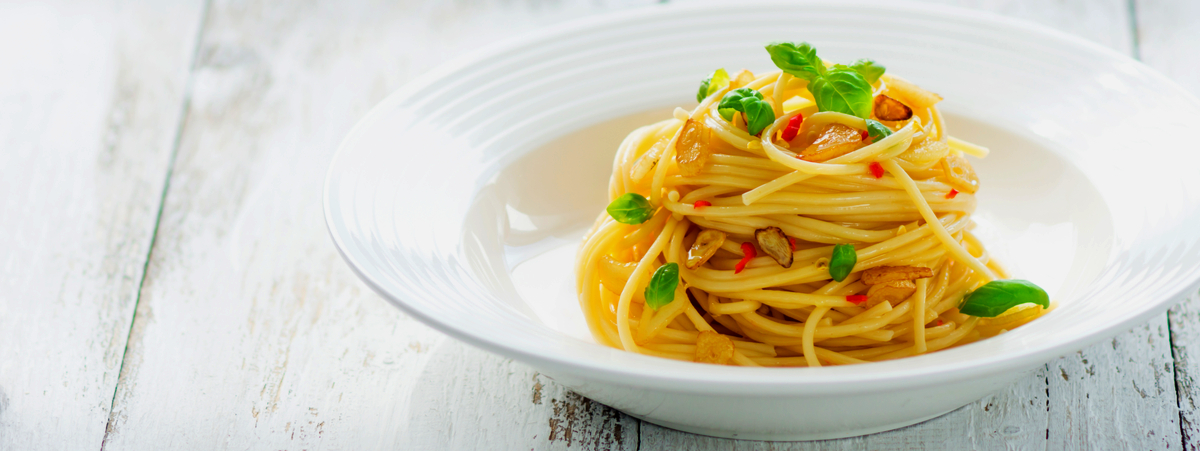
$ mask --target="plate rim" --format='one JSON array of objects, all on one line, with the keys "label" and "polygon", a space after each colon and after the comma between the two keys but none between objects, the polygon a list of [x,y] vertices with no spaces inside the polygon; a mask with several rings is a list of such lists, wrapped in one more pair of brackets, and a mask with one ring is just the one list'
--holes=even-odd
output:
[{"label": "plate rim", "polygon": [[[645,369],[600,365],[591,360],[542,354],[486,337],[424,313],[396,294],[385,289],[361,268],[362,264],[346,251],[347,247],[333,222],[332,184],[335,180],[340,158],[348,152],[347,148],[366,127],[373,125],[383,113],[431,84],[486,57],[536,44],[553,37],[581,29],[680,12],[706,12],[765,7],[800,8],[822,6],[844,9],[866,6],[931,13],[942,17],[969,19],[994,27],[1030,31],[1061,42],[1055,43],[1076,46],[1137,68],[1139,74],[1154,79],[1189,103],[1200,108],[1200,99],[1158,71],[1127,55],[1087,39],[1039,24],[994,13],[955,6],[934,5],[903,0],[890,1],[866,0],[845,1],[821,0],[790,2],[775,0],[756,0],[733,5],[713,3],[659,4],[585,17],[542,28],[486,45],[449,60],[407,82],[370,109],[346,134],[330,160],[322,190],[322,204],[326,227],[339,253],[353,272],[375,292],[406,313],[441,332],[484,350],[516,359],[539,368],[549,368],[625,387],[671,392],[745,395],[760,394],[768,387],[788,394],[858,394],[956,382],[1006,371],[1024,370],[1122,333],[1175,305],[1184,293],[1200,289],[1200,273],[1175,278],[1175,288],[1162,290],[1171,294],[1095,333],[1049,345],[1036,346],[1022,351],[978,358],[963,362],[882,369],[878,371],[860,371],[848,377],[841,367],[803,368],[763,368],[719,367],[694,372],[695,364],[630,353],[631,358],[646,359],[664,367],[677,367],[683,371],[666,371],[662,374],[648,374]],[[864,387],[858,383],[881,382],[879,387]],[[730,375],[736,375],[739,384],[730,384]]]}]

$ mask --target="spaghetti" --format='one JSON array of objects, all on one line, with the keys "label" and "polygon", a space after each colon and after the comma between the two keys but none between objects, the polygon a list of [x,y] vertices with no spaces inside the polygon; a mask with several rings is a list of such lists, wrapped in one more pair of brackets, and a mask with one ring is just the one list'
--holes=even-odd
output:
[{"label": "spaghetti", "polygon": [[823,366],[886,360],[932,352],[994,336],[1035,319],[1050,306],[1043,290],[1025,281],[1011,281],[971,232],[978,180],[964,155],[985,157],[989,150],[949,136],[936,104],[942,98],[899,78],[884,74],[883,67],[864,59],[849,66],[825,64],[807,44],[777,43],[766,47],[780,70],[758,75],[743,71],[732,77],[721,69],[700,85],[699,105],[689,112],[678,107],[672,118],[634,130],[618,148],[609,187],[610,207],[599,217],[580,250],[576,266],[579,301],[597,342],[628,351],[679,360],[747,366]]}]

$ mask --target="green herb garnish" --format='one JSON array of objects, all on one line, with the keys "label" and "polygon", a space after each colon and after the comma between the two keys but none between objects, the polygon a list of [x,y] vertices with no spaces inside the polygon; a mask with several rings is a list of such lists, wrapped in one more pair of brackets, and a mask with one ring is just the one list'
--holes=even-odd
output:
[{"label": "green herb garnish", "polygon": [[740,88],[727,93],[718,105],[718,112],[726,121],[732,121],[734,112],[742,112],[746,118],[748,132],[752,135],[757,135],[775,120],[774,110],[770,103],[764,100],[762,94],[757,90],[746,88]]},{"label": "green herb garnish", "polygon": [[854,246],[849,244],[837,244],[834,248],[829,264],[829,273],[833,280],[840,282],[846,279],[853,269],[857,262],[857,255]]},{"label": "green herb garnish", "polygon": [[701,102],[706,98],[716,92],[728,86],[731,80],[727,72],[722,68],[717,70],[707,78],[702,81],[697,96],[697,101]]},{"label": "green herb garnish", "polygon": [[798,44],[786,42],[769,43],[766,48],[776,66],[785,72],[800,78],[811,81],[825,75],[826,69],[821,59],[817,57],[815,49],[809,44],[805,42]]},{"label": "green herb garnish", "polygon": [[886,69],[872,60],[866,59],[861,59],[848,66],[857,72],[870,84],[874,84],[884,74]]},{"label": "green herb garnish", "polygon": [[888,127],[880,122],[870,119],[866,119],[867,128],[872,144],[892,134],[892,130]]},{"label": "green herb garnish", "polygon": [[837,64],[827,69],[811,45],[803,42],[799,44],[780,42],[768,44],[766,48],[777,67],[789,74],[809,81],[808,89],[812,94],[820,111],[833,111],[856,116],[862,118],[869,118],[872,110],[873,92],[871,85],[884,73],[885,68],[869,60],[860,60],[849,66]]},{"label": "green herb garnish", "polygon": [[679,269],[677,263],[672,262],[661,266],[654,272],[649,283],[644,292],[644,297],[647,303],[652,309],[656,310],[671,303],[674,300],[675,292],[679,282]]},{"label": "green herb garnish", "polygon": [[653,209],[647,199],[642,195],[635,193],[626,193],[610,203],[606,209],[609,215],[615,220],[621,223],[628,224],[641,224],[653,216]]},{"label": "green herb garnish", "polygon": [[959,311],[964,314],[979,317],[995,317],[1018,305],[1033,303],[1045,308],[1049,308],[1049,297],[1043,289],[1027,280],[998,280],[992,281],[966,295]]}]

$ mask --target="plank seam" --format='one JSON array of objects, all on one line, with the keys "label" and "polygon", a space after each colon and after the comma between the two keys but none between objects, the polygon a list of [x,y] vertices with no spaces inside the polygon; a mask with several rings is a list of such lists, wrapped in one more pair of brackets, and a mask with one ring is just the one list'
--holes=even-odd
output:
[{"label": "plank seam", "polygon": [[1179,357],[1176,353],[1175,337],[1171,325],[1172,321],[1169,319],[1173,312],[1167,311],[1168,318],[1167,325],[1168,342],[1171,351],[1172,373],[1176,390],[1176,403],[1181,443],[1181,449],[1187,449],[1188,438],[1190,434],[1186,427],[1187,423],[1187,419],[1185,415],[1184,404],[1185,391],[1183,387],[1180,383],[1180,362]]},{"label": "plank seam", "polygon": [[[644,421],[638,418],[633,418],[636,423],[636,432],[635,436],[637,440],[635,447],[635,451],[640,451],[643,440],[642,433],[642,422]],[[663,0],[664,2],[667,0]]]},{"label": "plank seam", "polygon": [[107,445],[114,427],[116,398],[126,378],[126,359],[137,320],[138,312],[145,282],[156,243],[164,209],[166,198],[169,190],[177,155],[182,141],[183,128],[188,118],[196,67],[208,16],[211,6],[211,0],[205,0],[201,12],[181,104],[181,111],[168,160],[164,182],[160,197],[150,241],[134,303],[133,315],[119,366],[117,383],[115,384],[100,450],[104,451]]},{"label": "plank seam", "polygon": [[1189,302],[1191,297],[1198,294],[1193,291],[1182,301],[1167,312],[1168,317],[1167,326],[1168,341],[1171,353],[1172,373],[1176,390],[1176,404],[1179,420],[1178,424],[1180,431],[1181,449],[1197,449],[1194,445],[1189,447],[1189,439],[1192,434],[1187,427],[1190,423],[1185,411],[1185,405],[1188,387],[1182,382],[1181,377],[1187,377],[1186,374],[1181,374],[1181,367],[1185,366],[1181,360],[1181,356],[1177,354],[1176,337],[1172,325],[1172,319],[1176,314],[1176,308],[1182,307],[1184,303]]},{"label": "plank seam", "polygon": [[1045,401],[1046,418],[1045,441],[1043,444],[1043,449],[1048,451],[1050,442],[1050,433],[1051,417],[1050,412],[1051,408],[1050,387],[1049,379],[1050,371],[1049,363],[1043,364],[1043,382],[1045,383],[1046,403]]},{"label": "plank seam", "polygon": [[1128,0],[1126,1],[1128,13],[1127,16],[1128,17],[1131,34],[1131,49],[1133,58],[1141,61],[1140,42],[1138,23],[1138,17],[1136,4],[1136,0]]}]

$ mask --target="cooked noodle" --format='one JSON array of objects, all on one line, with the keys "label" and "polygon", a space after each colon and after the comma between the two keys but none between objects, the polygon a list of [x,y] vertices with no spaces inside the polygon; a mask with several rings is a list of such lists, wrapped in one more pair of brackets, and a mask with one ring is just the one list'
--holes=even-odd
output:
[{"label": "cooked noodle", "polygon": [[[838,124],[858,130],[867,129],[863,119],[842,113],[819,112],[804,84],[778,71],[759,76],[742,86],[758,90],[779,116],[758,137],[748,134],[743,116],[728,122],[717,113],[717,104],[730,87],[708,96],[692,111],[676,109],[675,117],[634,130],[618,148],[609,188],[610,201],[630,192],[646,197],[656,212],[642,224],[623,224],[602,212],[580,250],[577,262],[579,300],[597,342],[627,351],[692,362],[709,347],[703,332],[716,332],[733,342],[733,355],[722,363],[746,366],[813,366],[851,364],[892,359],[932,352],[993,336],[1037,318],[1044,310],[1037,305],[1021,305],[996,318],[978,318],[959,313],[958,306],[966,293],[1006,274],[971,233],[976,197],[970,192],[957,193],[936,159],[932,165],[918,153],[931,149],[949,156],[986,157],[987,149],[949,136],[937,107],[912,108],[911,119],[884,122],[894,133],[824,162],[803,160],[780,136],[795,114],[803,117],[797,136],[813,136]],[[864,270],[881,267],[915,267],[931,269],[932,276],[914,280],[917,289],[903,299],[862,302],[871,287],[862,280]],[[707,128],[709,156],[703,170],[691,176],[682,174],[676,156],[687,120]],[[775,226],[795,242],[789,268],[761,250],[736,273],[744,242],[757,246],[755,231]],[[647,306],[643,293],[657,267],[671,262],[678,263],[680,280],[672,301],[656,310]],[[718,251],[693,270],[684,265],[699,232],[718,230],[726,236]],[[835,244],[852,244],[858,257],[851,273],[842,282],[832,280],[828,266]],[[875,95],[888,95],[891,77],[884,76],[872,85]],[[886,173],[872,174],[872,162],[878,164]]]}]

